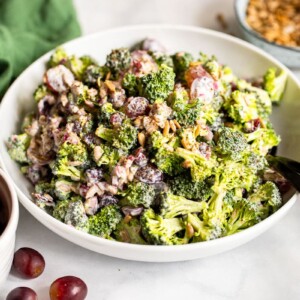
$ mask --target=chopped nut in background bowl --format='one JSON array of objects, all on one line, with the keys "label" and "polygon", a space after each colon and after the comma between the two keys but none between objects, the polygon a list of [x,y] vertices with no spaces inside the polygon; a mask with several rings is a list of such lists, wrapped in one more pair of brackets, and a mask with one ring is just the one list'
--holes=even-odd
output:
[{"label": "chopped nut in background bowl", "polygon": [[290,68],[300,68],[300,0],[235,0],[235,10],[242,37],[275,57]]}]

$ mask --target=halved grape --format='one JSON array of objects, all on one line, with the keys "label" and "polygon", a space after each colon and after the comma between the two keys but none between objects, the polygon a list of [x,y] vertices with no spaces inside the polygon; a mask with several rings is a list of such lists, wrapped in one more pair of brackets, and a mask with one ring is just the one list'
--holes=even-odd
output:
[{"label": "halved grape", "polygon": [[50,290],[49,292],[51,300],[83,300],[86,298],[88,290],[87,285],[80,278],[73,276],[67,276],[56,279],[51,285]]},{"label": "halved grape", "polygon": [[35,291],[27,287],[19,287],[14,289],[7,295],[6,300],[38,300],[37,293],[36,295]]},{"label": "halved grape", "polygon": [[45,266],[45,261],[42,255],[37,251],[31,248],[29,248],[23,247],[25,248],[21,248],[15,252],[13,262],[13,266],[16,271],[23,277],[30,279],[35,278],[39,276],[43,273]]}]

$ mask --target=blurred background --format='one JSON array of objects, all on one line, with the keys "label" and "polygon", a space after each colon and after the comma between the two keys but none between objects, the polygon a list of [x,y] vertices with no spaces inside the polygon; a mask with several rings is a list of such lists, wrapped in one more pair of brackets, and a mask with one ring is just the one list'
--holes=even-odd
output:
[{"label": "blurred background", "polygon": [[[87,6],[87,2],[82,0],[73,0],[77,10],[78,18],[82,28],[83,34],[88,34],[112,27],[130,25],[158,23],[194,25],[209,28],[220,31],[225,31],[237,33],[236,28],[237,28],[234,13],[234,0],[150,0],[125,0],[127,1],[117,0],[104,1],[98,0],[89,0]],[[219,17],[223,18],[228,27],[225,29]]]}]

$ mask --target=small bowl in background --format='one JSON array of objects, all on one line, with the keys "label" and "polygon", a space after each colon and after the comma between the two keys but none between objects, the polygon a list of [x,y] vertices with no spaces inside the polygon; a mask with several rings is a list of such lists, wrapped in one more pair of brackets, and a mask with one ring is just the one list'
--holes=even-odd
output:
[{"label": "small bowl in background", "polygon": [[16,230],[18,222],[19,214],[19,209],[17,196],[12,182],[4,172],[4,171],[0,169],[0,288],[3,287],[5,281],[10,271],[13,258],[15,243]]},{"label": "small bowl in background", "polygon": [[280,61],[287,66],[291,68],[300,68],[300,47],[289,47],[270,42],[265,39],[258,33],[250,27],[246,21],[246,13],[249,0],[235,0],[235,10],[236,18],[238,22],[241,35],[244,39],[260,48],[276,58]]}]

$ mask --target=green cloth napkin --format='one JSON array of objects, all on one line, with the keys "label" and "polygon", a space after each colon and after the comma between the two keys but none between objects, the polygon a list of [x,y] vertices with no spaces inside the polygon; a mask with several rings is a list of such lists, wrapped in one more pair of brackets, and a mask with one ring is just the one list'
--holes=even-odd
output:
[{"label": "green cloth napkin", "polygon": [[72,0],[0,0],[0,98],[11,82],[29,65],[36,59],[49,50],[66,41],[79,36],[81,32],[73,5]]}]

